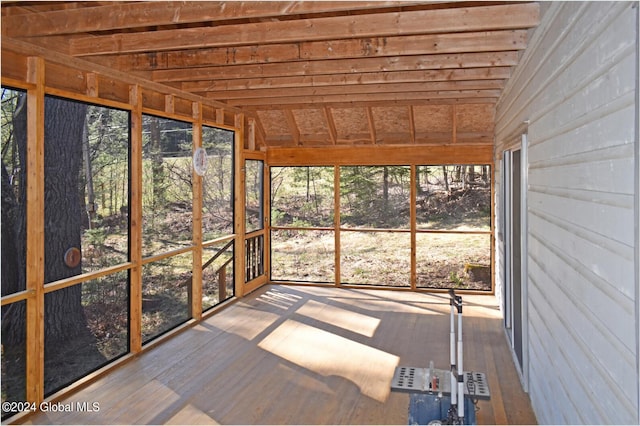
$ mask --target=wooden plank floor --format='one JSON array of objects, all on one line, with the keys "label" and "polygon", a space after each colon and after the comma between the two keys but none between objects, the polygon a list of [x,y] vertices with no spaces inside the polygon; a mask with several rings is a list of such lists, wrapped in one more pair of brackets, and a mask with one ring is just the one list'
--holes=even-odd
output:
[{"label": "wooden plank floor", "polygon": [[[260,289],[221,312],[148,351],[60,402],[64,404],[99,403],[99,412],[57,412],[39,413],[26,419],[28,423],[39,424],[407,424],[409,394],[390,392],[390,382],[396,365],[426,367],[432,359],[438,368],[448,368],[449,296],[394,291],[270,285]],[[536,424],[527,395],[522,391],[501,325],[500,314],[493,296],[464,296],[464,319],[465,369],[486,372],[493,399],[478,403],[477,420],[479,424]]]}]

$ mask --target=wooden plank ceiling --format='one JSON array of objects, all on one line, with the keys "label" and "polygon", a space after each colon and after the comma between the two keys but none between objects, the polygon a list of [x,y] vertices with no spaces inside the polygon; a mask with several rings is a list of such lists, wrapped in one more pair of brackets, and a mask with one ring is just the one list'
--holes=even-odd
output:
[{"label": "wooden plank ceiling", "polygon": [[263,146],[309,146],[369,144],[492,144],[495,105],[527,42],[528,32],[539,23],[539,4],[528,2],[309,1],[175,2],[2,2],[2,35],[41,46],[239,107],[256,120],[257,142]]}]

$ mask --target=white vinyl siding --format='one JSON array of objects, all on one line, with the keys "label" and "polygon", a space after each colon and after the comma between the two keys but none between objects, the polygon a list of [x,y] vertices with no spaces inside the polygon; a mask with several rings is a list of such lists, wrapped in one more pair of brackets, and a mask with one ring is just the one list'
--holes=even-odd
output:
[{"label": "white vinyl siding", "polygon": [[[554,2],[543,4],[542,21],[497,106],[495,162],[499,161],[516,128],[528,119],[528,234],[527,261],[529,377],[529,393],[540,424],[578,423],[634,424],[639,422],[638,391],[638,297],[635,254],[637,217],[636,194],[635,135],[637,75],[636,61],[637,2]],[[496,265],[498,286],[502,281],[500,265]]]}]

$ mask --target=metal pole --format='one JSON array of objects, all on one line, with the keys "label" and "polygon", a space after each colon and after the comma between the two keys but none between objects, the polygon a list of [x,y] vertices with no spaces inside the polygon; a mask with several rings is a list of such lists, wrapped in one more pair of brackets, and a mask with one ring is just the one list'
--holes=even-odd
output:
[{"label": "metal pole", "polygon": [[456,406],[457,402],[457,390],[456,388],[457,384],[456,371],[457,373],[456,362],[456,348],[455,325],[455,296],[453,296],[453,291],[450,291],[450,295],[452,295],[450,301],[451,308],[450,319],[450,364],[451,372],[450,376],[451,388],[451,403],[452,407]]},{"label": "metal pole", "polygon": [[463,357],[462,323],[462,300],[460,296],[457,296],[456,299],[458,311],[458,345],[457,349],[458,353],[457,374],[458,374],[457,381],[459,398],[458,407],[458,416],[460,420],[460,424],[464,424],[463,420],[464,416],[464,380]]}]

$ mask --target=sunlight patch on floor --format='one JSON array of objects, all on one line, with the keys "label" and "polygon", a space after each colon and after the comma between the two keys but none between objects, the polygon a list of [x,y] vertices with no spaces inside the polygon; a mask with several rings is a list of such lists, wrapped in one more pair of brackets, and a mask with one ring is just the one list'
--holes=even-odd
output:
[{"label": "sunlight patch on floor", "polygon": [[[225,331],[226,332],[235,334],[248,340],[253,340],[259,334],[270,326],[281,317],[276,314],[258,310],[253,307],[245,307],[239,304],[237,304],[229,309],[234,309],[234,315],[219,315],[211,318],[208,323]],[[244,318],[240,322],[238,318]]]},{"label": "sunlight patch on floor", "polygon": [[287,320],[259,343],[259,347],[293,363],[324,376],[337,376],[348,380],[357,385],[361,393],[383,403],[388,398],[390,391],[390,385],[394,370],[399,361],[398,357],[380,350],[353,341],[329,332],[292,320]]},{"label": "sunlight patch on floor", "polygon": [[206,413],[191,404],[187,404],[171,418],[165,424],[184,425],[219,425],[219,423],[213,419]]},{"label": "sunlight patch on floor", "polygon": [[331,305],[310,300],[301,307],[295,313],[332,325],[369,337],[373,336],[380,322],[380,319],[365,315],[349,310],[344,309]]}]

